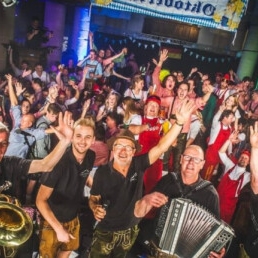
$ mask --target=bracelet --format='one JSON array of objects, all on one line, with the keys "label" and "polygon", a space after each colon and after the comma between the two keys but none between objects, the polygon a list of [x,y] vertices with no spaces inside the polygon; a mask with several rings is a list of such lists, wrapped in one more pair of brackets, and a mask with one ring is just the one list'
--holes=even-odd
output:
[{"label": "bracelet", "polygon": [[185,124],[182,124],[178,123],[177,119],[175,123],[176,124],[179,126],[183,126]]}]

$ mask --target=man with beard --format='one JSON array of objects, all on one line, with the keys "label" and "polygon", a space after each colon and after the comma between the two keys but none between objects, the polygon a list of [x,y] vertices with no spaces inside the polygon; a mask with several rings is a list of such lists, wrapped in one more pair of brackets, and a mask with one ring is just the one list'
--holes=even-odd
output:
[{"label": "man with beard", "polygon": [[237,200],[241,190],[246,184],[250,182],[250,173],[245,169],[249,165],[250,159],[250,153],[248,150],[244,150],[241,154],[236,164],[228,157],[226,152],[230,144],[237,142],[238,132],[234,131],[229,137],[227,141],[223,144],[219,151],[219,156],[224,166],[225,166],[224,173],[217,188],[219,196],[220,204],[220,211],[221,219],[228,223],[230,223],[236,207]]},{"label": "man with beard", "polygon": [[[118,135],[108,141],[108,146],[113,150],[113,160],[107,164],[98,168],[94,177],[89,203],[90,207],[93,212],[95,219],[99,222],[94,233],[90,254],[91,258],[109,257],[110,258],[124,258],[132,246],[138,234],[138,224],[140,220],[134,216],[134,210],[135,202],[139,200],[142,196],[142,186],[144,171],[157,160],[160,156],[170,145],[174,141],[181,130],[184,123],[189,117],[193,110],[194,105],[191,101],[183,104],[181,109],[176,114],[177,121],[160,141],[145,154],[134,156],[135,153],[140,150],[140,145],[135,139],[133,134],[128,130],[123,131]],[[156,113],[158,109],[158,103],[151,101],[157,104],[157,108],[149,108],[153,111],[149,113]]]}]

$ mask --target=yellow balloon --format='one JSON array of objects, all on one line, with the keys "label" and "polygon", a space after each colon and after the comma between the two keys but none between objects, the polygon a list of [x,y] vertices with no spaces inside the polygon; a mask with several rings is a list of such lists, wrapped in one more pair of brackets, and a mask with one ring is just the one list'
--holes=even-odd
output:
[{"label": "yellow balloon", "polygon": [[167,75],[170,75],[170,71],[165,69],[163,69],[160,71],[159,78],[162,83],[164,79]]}]

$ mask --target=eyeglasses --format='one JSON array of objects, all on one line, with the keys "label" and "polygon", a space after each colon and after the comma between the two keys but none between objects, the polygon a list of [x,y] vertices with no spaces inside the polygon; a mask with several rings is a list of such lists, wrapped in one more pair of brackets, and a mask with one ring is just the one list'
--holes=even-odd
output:
[{"label": "eyeglasses", "polygon": [[124,149],[128,152],[132,152],[135,148],[129,145],[115,144],[114,147],[118,150],[120,150]]},{"label": "eyeglasses", "polygon": [[187,155],[182,155],[184,160],[187,161],[194,160],[192,161],[196,164],[198,164],[204,160],[199,158],[198,158]]}]

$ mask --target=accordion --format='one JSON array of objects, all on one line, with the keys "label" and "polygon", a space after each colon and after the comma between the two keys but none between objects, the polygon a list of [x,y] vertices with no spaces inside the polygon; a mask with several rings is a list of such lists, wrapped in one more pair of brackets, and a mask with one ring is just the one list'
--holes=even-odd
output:
[{"label": "accordion", "polygon": [[155,232],[155,238],[153,245],[157,247],[164,255],[164,257],[187,258],[199,258],[208,257],[210,251],[219,252],[234,236],[234,232],[232,228],[224,222],[215,218],[212,214],[198,205],[193,203],[191,200],[178,198],[179,199],[172,199],[171,202],[162,207]]}]

